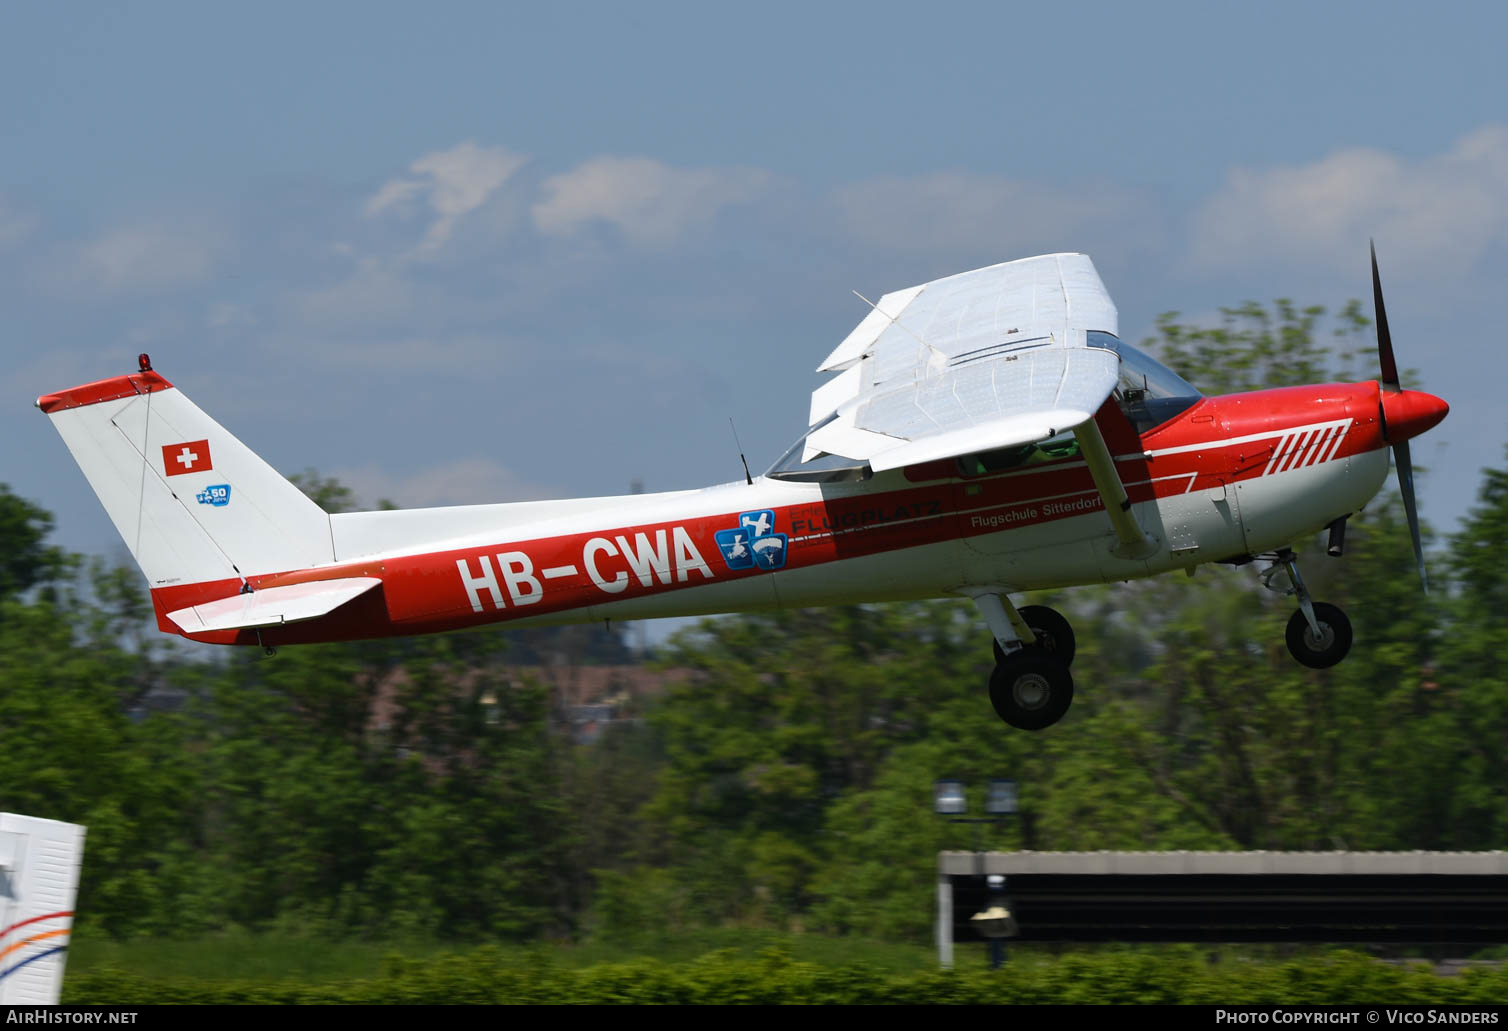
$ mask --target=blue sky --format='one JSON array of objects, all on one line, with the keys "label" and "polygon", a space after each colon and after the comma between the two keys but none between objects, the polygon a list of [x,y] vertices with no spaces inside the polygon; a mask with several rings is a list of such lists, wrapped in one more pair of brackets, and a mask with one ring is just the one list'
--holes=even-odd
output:
[{"label": "blue sky", "polygon": [[1351,4],[882,5],[314,4],[200,4],[6,5],[0,17],[0,351],[11,374],[0,414],[0,479],[57,514],[62,545],[108,555],[118,550],[108,521],[32,400],[40,393],[131,370],[137,351],[281,470],[316,469],[408,506],[624,492],[635,477],[652,490],[698,486],[739,476],[730,415],[756,468],[774,459],[802,429],[816,365],[865,313],[858,299],[996,261],[1057,249],[1090,252],[1121,310],[1123,337],[1138,341],[1162,310],[1210,320],[1222,305],[1281,297],[1333,306],[1369,294],[1366,240],[1376,236],[1399,359],[1453,405],[1451,418],[1417,445],[1425,519],[1448,531],[1472,503],[1481,466],[1504,462],[1502,289],[1508,270],[1508,16],[1497,6]]}]

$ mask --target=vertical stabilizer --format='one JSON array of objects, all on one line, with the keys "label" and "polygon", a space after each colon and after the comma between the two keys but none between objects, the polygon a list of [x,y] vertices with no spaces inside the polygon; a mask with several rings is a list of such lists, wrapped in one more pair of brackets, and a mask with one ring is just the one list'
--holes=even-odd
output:
[{"label": "vertical stabilizer", "polygon": [[333,560],[329,515],[152,369],[143,355],[141,373],[88,384],[38,398],[37,405],[49,416],[153,588],[229,579],[299,569]]}]

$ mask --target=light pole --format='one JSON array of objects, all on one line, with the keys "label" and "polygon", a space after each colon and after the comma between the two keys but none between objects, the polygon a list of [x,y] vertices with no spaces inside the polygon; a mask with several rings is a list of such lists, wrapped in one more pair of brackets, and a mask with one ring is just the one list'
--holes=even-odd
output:
[{"label": "light pole", "polygon": [[[998,826],[1019,811],[1017,781],[1009,778],[990,779],[985,808],[987,816],[980,818],[967,817],[967,792],[963,782],[955,779],[940,779],[935,784],[934,811],[951,823],[993,824]],[[979,932],[989,940],[991,967],[997,970],[1005,960],[1004,938],[1016,936],[1019,932],[1010,901],[1005,895],[1006,877],[1000,874],[987,875],[988,897],[986,907],[971,917],[971,922]],[[980,853],[978,833],[976,829],[975,852]]]},{"label": "light pole", "polygon": [[[967,817],[967,796],[965,783],[955,779],[940,779],[935,783],[934,811],[951,823],[992,824],[998,827],[1008,818],[1018,813],[1018,787],[1015,779],[1003,778],[990,779],[985,808],[987,817]],[[976,832],[974,851],[979,852],[979,836]]]}]

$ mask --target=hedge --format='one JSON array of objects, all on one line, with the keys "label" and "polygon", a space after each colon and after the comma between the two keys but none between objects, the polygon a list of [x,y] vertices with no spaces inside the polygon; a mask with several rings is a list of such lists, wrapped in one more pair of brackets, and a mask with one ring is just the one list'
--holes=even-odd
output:
[{"label": "hedge", "polygon": [[1320,958],[1276,962],[1233,960],[1211,965],[1189,955],[1087,954],[1016,964],[994,971],[895,973],[858,966],[831,967],[793,961],[777,951],[752,960],[718,952],[682,965],[647,959],[574,969],[555,965],[546,958],[506,962],[498,951],[486,947],[471,953],[418,960],[390,957],[379,978],[318,983],[153,978],[106,969],[67,978],[63,993],[64,1004],[137,1005],[164,1004],[781,1004],[1140,1004],[1501,1004],[1508,999],[1508,969],[1478,967],[1450,977],[1437,976],[1426,967],[1389,965],[1356,953],[1337,952]]}]

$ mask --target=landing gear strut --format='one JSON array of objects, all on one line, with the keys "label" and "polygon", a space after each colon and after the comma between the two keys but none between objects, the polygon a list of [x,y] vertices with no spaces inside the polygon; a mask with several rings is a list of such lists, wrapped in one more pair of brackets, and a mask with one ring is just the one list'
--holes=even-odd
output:
[{"label": "landing gear strut", "polygon": [[1059,721],[1071,705],[1074,688],[1069,668],[1075,645],[1071,626],[1058,612],[1044,606],[1029,606],[1018,611],[1003,593],[978,595],[974,598],[993,634],[996,664],[989,681],[991,702],[1000,718],[1017,729],[1039,730]]},{"label": "landing gear strut", "polygon": [[[1324,669],[1339,663],[1349,652],[1353,638],[1351,625],[1343,610],[1331,604],[1313,601],[1298,571],[1295,557],[1290,550],[1285,549],[1276,553],[1274,562],[1262,574],[1263,584],[1270,589],[1296,596],[1300,607],[1289,620],[1285,635],[1288,648],[1297,661],[1309,668]],[[1285,571],[1292,586],[1286,590],[1273,586],[1272,580],[1279,571]]]},{"label": "landing gear strut", "polygon": [[[1033,633],[1036,645],[1042,649],[1057,656],[1065,666],[1071,666],[1076,650],[1076,642],[1072,628],[1068,620],[1055,610],[1046,606],[1025,606],[1018,610],[1020,616]],[[993,648],[997,664],[1005,659],[1005,653],[998,641],[992,641]]]}]

